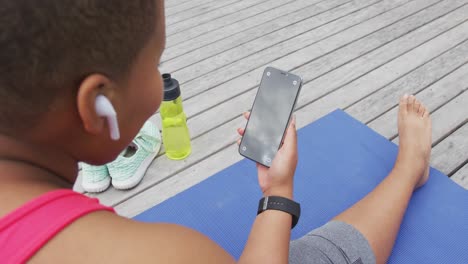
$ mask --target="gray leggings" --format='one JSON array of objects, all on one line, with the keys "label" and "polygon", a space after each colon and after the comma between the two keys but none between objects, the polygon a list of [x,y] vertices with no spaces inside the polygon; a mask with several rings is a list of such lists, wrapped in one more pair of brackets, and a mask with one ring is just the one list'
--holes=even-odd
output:
[{"label": "gray leggings", "polygon": [[297,240],[291,242],[290,247],[290,252],[289,263],[294,264],[375,264],[376,262],[374,254],[366,238],[357,230],[352,225],[337,221],[332,221]]}]

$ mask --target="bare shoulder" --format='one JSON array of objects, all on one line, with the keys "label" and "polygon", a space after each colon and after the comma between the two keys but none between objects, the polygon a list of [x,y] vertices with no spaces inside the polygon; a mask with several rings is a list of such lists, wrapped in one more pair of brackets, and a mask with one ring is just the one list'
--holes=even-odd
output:
[{"label": "bare shoulder", "polygon": [[35,255],[31,261],[33,263],[152,263],[235,263],[234,259],[225,251],[210,239],[196,231],[180,226],[169,224],[154,224],[142,223],[127,219],[108,212],[96,212],[81,218],[62,231]]}]

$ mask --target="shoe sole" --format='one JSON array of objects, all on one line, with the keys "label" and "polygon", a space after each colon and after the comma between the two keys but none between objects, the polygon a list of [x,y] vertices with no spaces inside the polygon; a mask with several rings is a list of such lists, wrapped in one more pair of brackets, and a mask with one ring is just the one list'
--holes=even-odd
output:
[{"label": "shoe sole", "polygon": [[98,183],[90,183],[82,182],[82,187],[86,192],[91,193],[99,193],[104,191],[108,189],[111,183],[111,180],[110,177],[106,178],[107,179]]},{"label": "shoe sole", "polygon": [[121,181],[116,181],[112,178],[112,184],[115,189],[122,190],[127,190],[133,188],[139,184],[145,175],[145,174],[153,160],[155,159],[160,150],[161,145],[160,144],[159,150],[152,155],[147,157],[142,163],[141,165],[135,173],[134,176],[128,179]]}]

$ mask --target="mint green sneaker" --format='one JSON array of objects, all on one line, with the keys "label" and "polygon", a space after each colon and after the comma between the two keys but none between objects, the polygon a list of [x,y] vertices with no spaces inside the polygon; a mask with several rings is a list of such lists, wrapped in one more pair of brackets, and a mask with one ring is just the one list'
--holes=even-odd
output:
[{"label": "mint green sneaker", "polygon": [[91,193],[96,193],[105,191],[110,185],[111,180],[108,169],[105,165],[101,166],[94,166],[83,163],[81,163],[82,181],[82,186],[85,191]]},{"label": "mint green sneaker", "polygon": [[126,190],[134,187],[140,183],[151,163],[157,155],[161,147],[161,136],[158,128],[152,123],[152,122],[147,121],[142,128],[139,133],[129,146],[120,154],[116,160],[107,165],[112,179],[112,185],[117,189]]}]

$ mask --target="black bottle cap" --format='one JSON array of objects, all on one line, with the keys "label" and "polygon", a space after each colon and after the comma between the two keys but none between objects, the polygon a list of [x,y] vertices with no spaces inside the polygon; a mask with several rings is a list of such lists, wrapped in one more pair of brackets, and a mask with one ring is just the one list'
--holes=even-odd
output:
[{"label": "black bottle cap", "polygon": [[171,77],[171,74],[166,73],[162,75],[164,86],[164,101],[172,101],[178,98],[181,94],[179,83],[177,80]]}]

